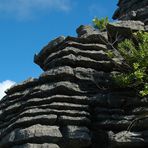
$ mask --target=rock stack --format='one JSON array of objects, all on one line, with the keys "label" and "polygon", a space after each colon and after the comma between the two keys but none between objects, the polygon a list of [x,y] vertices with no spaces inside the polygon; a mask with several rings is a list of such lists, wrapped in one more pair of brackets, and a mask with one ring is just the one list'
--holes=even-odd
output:
[{"label": "rock stack", "polygon": [[119,7],[115,12],[113,16],[113,19],[126,20],[138,20],[146,22],[148,21],[147,18],[148,20],[148,1],[146,0],[119,0],[118,5]]},{"label": "rock stack", "polygon": [[[0,101],[0,148],[98,148],[96,147],[105,148],[140,148],[148,147],[148,120],[145,116],[148,110],[148,98],[139,98],[136,94],[134,90],[127,88],[119,88],[113,81],[112,76],[121,72],[121,67],[126,68],[117,50],[113,49],[111,45],[117,35],[120,35],[120,39],[129,38],[132,32],[140,30],[146,30],[144,23],[137,21],[123,21],[112,24],[108,24],[107,28],[108,32],[100,32],[89,26],[81,26],[77,29],[78,37],[66,37],[60,36],[52,41],[40,51],[40,53],[35,55],[34,62],[40,66],[44,72],[37,78],[30,78],[20,84],[18,84],[6,91],[7,95]],[[110,49],[119,57],[110,59],[107,54]],[[136,123],[131,121],[141,117]]]},{"label": "rock stack", "polygon": [[[110,73],[114,68],[112,63],[104,52],[107,48],[106,45],[99,43],[100,37],[105,38],[102,34],[93,35],[83,38],[68,37],[66,38],[62,36],[52,41],[45,47],[41,51],[38,55],[35,55],[35,61],[45,72],[37,79],[31,78],[18,85],[14,86],[6,92],[7,94],[0,103],[0,148],[30,148],[35,147],[39,148],[43,147],[54,148],[75,148],[88,147],[91,145],[92,133],[91,131],[92,119],[90,104],[98,95],[98,91],[102,97],[104,95],[102,90],[97,87],[96,83],[103,86],[108,86],[108,79],[111,74]],[[97,81],[93,79],[97,79]]]}]

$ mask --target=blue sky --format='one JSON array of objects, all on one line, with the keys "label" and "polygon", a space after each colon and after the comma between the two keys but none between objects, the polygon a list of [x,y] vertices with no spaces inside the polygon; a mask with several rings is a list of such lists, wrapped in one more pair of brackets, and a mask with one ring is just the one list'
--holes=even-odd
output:
[{"label": "blue sky", "polygon": [[116,8],[117,0],[0,0],[0,87],[6,80],[10,82],[13,81],[17,83],[22,81],[30,77],[38,77],[42,71],[37,65],[33,63],[33,58],[34,54],[39,52],[50,40],[61,35],[66,35],[76,36],[75,29],[82,24],[91,24],[92,19],[96,16],[100,18],[107,16],[111,19],[112,15]]}]

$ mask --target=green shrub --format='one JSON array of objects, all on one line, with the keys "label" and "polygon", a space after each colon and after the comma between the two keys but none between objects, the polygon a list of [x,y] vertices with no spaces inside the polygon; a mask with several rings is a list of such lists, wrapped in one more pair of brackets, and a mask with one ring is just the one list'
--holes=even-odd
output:
[{"label": "green shrub", "polygon": [[[134,88],[138,91],[141,96],[145,96],[148,95],[148,33],[146,32],[137,32],[133,34],[133,38],[131,39],[126,39],[120,43],[118,45],[118,50],[121,55],[125,61],[124,61],[126,66],[130,68],[130,72],[126,72],[119,75],[114,76],[113,78],[117,84],[121,87],[130,87]],[[100,19],[96,18],[93,19],[93,21],[94,27],[100,30],[101,31],[106,30],[106,25],[109,23],[108,18],[108,17]],[[112,51],[108,51],[107,54],[110,58],[116,57],[115,56],[115,55]]]},{"label": "green shrub", "polygon": [[108,17],[106,17],[101,19],[95,18],[93,19],[93,23],[94,27],[100,30],[101,31],[105,30],[106,28],[106,26],[109,22]]},{"label": "green shrub", "polygon": [[141,96],[145,96],[148,95],[148,33],[146,32],[138,32],[134,34],[133,33],[134,39],[135,40],[130,39],[126,39],[122,42],[118,44],[118,50],[122,56],[125,60],[125,63],[131,67],[131,71],[129,73],[125,73],[120,75],[114,76],[114,79],[116,83],[120,85],[118,86],[127,87],[132,87],[139,91],[139,92]]}]

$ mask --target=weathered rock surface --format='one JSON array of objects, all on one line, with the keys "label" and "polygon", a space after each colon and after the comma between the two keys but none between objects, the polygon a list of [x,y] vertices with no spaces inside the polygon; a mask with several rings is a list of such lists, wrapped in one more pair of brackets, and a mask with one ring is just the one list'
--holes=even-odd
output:
[{"label": "weathered rock surface", "polygon": [[[129,148],[133,147],[140,148],[144,148],[148,147],[148,118],[142,118],[134,124],[131,122],[139,117],[144,117],[148,111],[148,97],[140,98],[135,94],[135,91],[130,88],[120,89],[113,81],[112,76],[120,73],[127,68],[123,64],[123,58],[119,55],[118,51],[112,48],[109,43],[115,42],[116,37],[121,37],[117,40],[120,41],[126,38],[130,38],[133,32],[141,30],[146,31],[147,24],[143,23],[143,17],[140,21],[132,21],[126,20],[110,24],[107,25],[107,32],[100,32],[89,26],[81,26],[77,29],[78,37],[64,37],[62,36],[52,41],[39,52],[34,58],[34,62],[40,66],[44,71],[37,79],[31,78],[19,84],[15,85],[5,92],[8,94],[0,101],[0,148],[98,148]],[[127,5],[126,6],[133,4],[137,13],[141,7],[146,6],[147,2],[142,0],[140,4],[138,0],[135,5],[134,0],[129,1],[125,0],[120,0],[119,6]],[[119,57],[110,59],[107,54],[107,50],[111,50]],[[122,9],[119,15],[122,15]],[[140,15],[142,15],[142,11],[140,11]],[[137,4],[141,5],[136,7]]]},{"label": "weathered rock surface", "polygon": [[148,133],[147,131],[141,132],[135,132],[124,131],[114,134],[113,132],[109,132],[108,134],[110,138],[110,144],[113,148],[115,144],[116,145],[119,147],[124,148],[132,148],[130,147],[139,148],[146,148],[148,144]]},{"label": "weathered rock surface", "polygon": [[[145,26],[143,22],[139,21],[133,21],[130,20],[126,21],[121,21],[114,23],[109,23],[107,26],[108,33],[113,36],[117,35],[113,32],[117,32],[116,33],[118,32],[118,34],[124,34],[124,36],[128,37],[132,32],[139,31],[143,31],[145,30],[144,27]],[[113,35],[111,34],[114,33]]]},{"label": "weathered rock surface", "polygon": [[113,19],[126,20],[139,20],[145,22],[146,22],[146,21],[148,17],[148,1],[146,0],[119,0],[118,4],[118,8],[115,12],[113,16]]},{"label": "weathered rock surface", "polygon": [[35,144],[31,143],[33,144],[29,143],[28,144],[20,145],[21,146],[17,145],[11,148],[59,148],[59,146],[55,144],[50,144],[46,143],[42,144]]}]

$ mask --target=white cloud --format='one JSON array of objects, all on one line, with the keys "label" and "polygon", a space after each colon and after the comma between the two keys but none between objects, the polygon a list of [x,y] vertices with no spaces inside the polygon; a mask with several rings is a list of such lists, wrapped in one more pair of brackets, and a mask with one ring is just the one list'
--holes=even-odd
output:
[{"label": "white cloud", "polygon": [[69,11],[71,7],[71,3],[70,0],[0,0],[0,17],[10,17],[20,19],[20,20],[25,19],[31,18],[35,16],[36,16],[36,12],[40,11],[38,12],[41,12],[37,14],[40,14],[45,12],[56,11]]},{"label": "white cloud", "polygon": [[16,83],[10,80],[7,80],[0,83],[0,99],[2,99],[2,96],[3,98],[6,94],[5,95],[5,90],[6,90],[11,87],[11,86],[15,84]]}]

